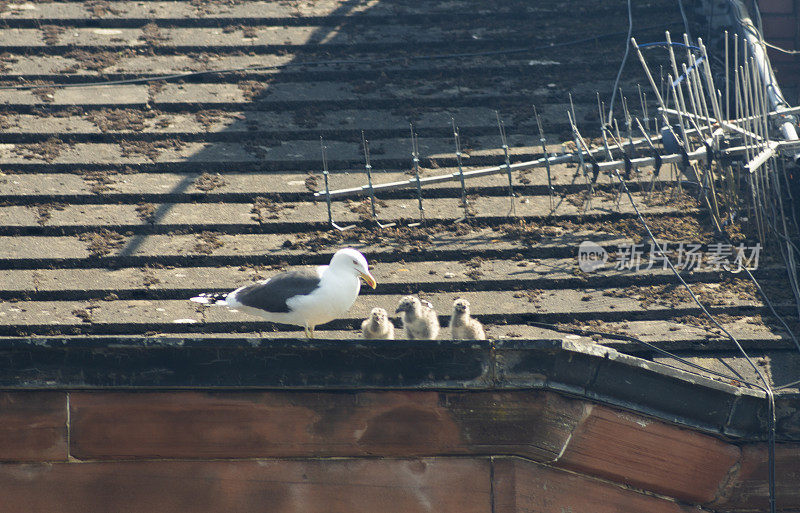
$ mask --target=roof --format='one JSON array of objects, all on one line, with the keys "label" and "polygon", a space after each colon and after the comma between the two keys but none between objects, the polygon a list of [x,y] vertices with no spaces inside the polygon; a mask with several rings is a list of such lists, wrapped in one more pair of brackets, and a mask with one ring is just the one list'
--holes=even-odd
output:
[{"label": "roof", "polygon": [[[484,14],[485,5],[462,1],[424,10],[412,4],[320,2],[292,6],[257,2],[216,3],[149,2],[5,4],[3,62],[9,83],[83,83],[237,67],[281,65],[285,68],[191,75],[182,80],[90,87],[0,91],[3,110],[0,252],[0,335],[8,337],[88,337],[106,335],[225,338],[245,336],[294,337],[299,333],[220,309],[206,311],[185,300],[200,291],[223,292],[291,266],[324,263],[337,248],[350,244],[367,254],[380,285],[374,293],[366,291],[348,316],[321,328],[317,336],[353,339],[360,321],[374,305],[392,311],[400,295],[419,292],[447,318],[454,297],[465,296],[494,339],[547,339],[565,336],[533,322],[634,336],[703,360],[737,356],[666,269],[605,269],[588,274],[577,268],[577,244],[590,239],[615,252],[621,244],[642,241],[643,233],[613,177],[601,175],[589,206],[584,199],[587,187],[573,163],[552,167],[557,206],[552,212],[544,171],[517,172],[513,178],[516,216],[509,216],[506,178],[500,174],[466,182],[472,218],[460,224],[460,189],[455,181],[424,187],[425,226],[407,227],[418,215],[413,188],[378,195],[378,219],[400,227],[379,229],[371,220],[364,196],[332,203],[335,222],[360,226],[342,234],[328,228],[325,204],[310,195],[323,187],[319,137],[325,137],[333,189],[364,185],[361,132],[369,139],[375,184],[410,176],[409,121],[418,133],[423,177],[456,171],[451,118],[459,125],[465,170],[503,163],[494,110],[507,126],[512,163],[542,156],[532,104],[541,112],[551,153],[571,136],[566,117],[570,92],[579,124],[587,135],[597,134],[596,91],[607,101],[627,29],[623,5],[586,1],[566,12],[559,3],[507,3]],[[777,383],[789,372],[771,361],[795,361],[788,339],[745,277],[712,271],[684,273],[721,323],[767,363]],[[711,244],[713,232],[703,210],[687,191],[676,192],[667,169],[653,182],[651,169],[643,169],[629,181],[634,196],[659,239]],[[673,1],[636,2],[634,14],[639,41],[651,39],[680,18]],[[756,275],[771,295],[783,289],[776,261],[764,258]],[[631,96],[643,78],[636,62],[629,61],[622,87]],[[624,343],[595,335],[596,342]],[[654,9],[664,14],[650,26]],[[642,348],[628,344],[626,349],[641,355]]]},{"label": "roof", "polygon": [[[471,511],[499,501],[573,495],[578,485],[594,496],[676,512],[696,503],[719,510],[760,508],[766,500],[765,443],[767,407],[763,392],[740,386],[757,378],[735,347],[708,321],[671,272],[657,265],[636,269],[614,267],[629,243],[648,243],[634,212],[614,177],[602,174],[586,202],[587,183],[575,163],[552,166],[555,209],[551,209],[547,175],[542,169],[512,173],[515,215],[510,215],[507,177],[502,173],[466,181],[470,217],[462,222],[461,189],[455,180],[424,187],[425,222],[420,226],[414,187],[377,194],[377,218],[396,227],[378,228],[365,195],[332,202],[333,221],[358,226],[341,233],[329,227],[325,201],[312,194],[324,189],[320,136],[327,150],[331,189],[365,185],[362,132],[369,141],[374,184],[413,177],[409,122],[418,134],[423,178],[458,172],[451,119],[459,126],[465,171],[504,163],[495,110],[506,127],[512,164],[543,156],[533,103],[542,116],[548,153],[575,150],[567,115],[572,99],[578,125],[590,144],[598,144],[597,96],[608,103],[628,30],[625,2],[487,2],[456,0],[431,7],[400,0],[285,2],[139,1],[41,2],[0,5],[1,66],[5,83],[34,85],[34,89],[0,90],[0,377],[4,410],[6,431],[22,436],[48,434],[29,443],[0,444],[2,460],[49,462],[39,466],[9,464],[0,479],[18,493],[15,504],[44,497],[26,486],[81,493],[125,489],[126,484],[80,481],[83,469],[119,475],[209,471],[204,487],[269,467],[265,480],[317,470],[335,477],[359,464],[367,484],[379,472],[404,483],[429,463],[424,480],[447,479],[447,496],[469,476],[490,488]],[[326,263],[335,250],[347,244],[366,253],[379,288],[364,291],[347,317],[317,328],[318,341],[299,339],[302,330],[188,302],[199,292],[224,292],[294,266]],[[719,323],[733,333],[774,385],[796,381],[800,354],[745,275],[711,269],[680,273]],[[453,299],[465,296],[492,339],[478,342],[358,341],[360,322],[375,305],[393,312],[399,298],[411,292],[433,302],[446,326]],[[707,252],[718,239],[690,184],[678,190],[672,170],[666,165],[657,178],[651,168],[638,169],[628,181],[632,196],[659,240],[699,244]],[[777,392],[778,488],[783,503],[797,505],[798,394],[796,385]],[[637,41],[660,41],[666,28],[682,29],[678,4],[671,0],[633,2]],[[779,258],[765,251],[755,275],[779,311],[797,329]],[[396,432],[417,418],[433,418],[443,437],[397,454]],[[341,409],[340,434],[316,423],[334,395],[346,403],[370,399],[381,408]],[[639,112],[638,83],[655,109],[638,62],[630,58],[620,83],[632,110]],[[589,273],[578,265],[579,244],[588,240],[604,246],[612,262]],[[380,431],[386,446],[361,447],[362,423]],[[567,491],[543,494],[530,487],[546,474]],[[154,78],[178,72],[184,77],[89,87],[79,84]],[[282,435],[304,433],[317,441],[270,445]],[[280,428],[240,429],[242,417],[262,427],[265,415]],[[185,415],[186,388],[197,400],[191,418]],[[326,459],[343,439],[349,445],[338,460]],[[688,361],[725,375],[695,374]],[[752,246],[755,241],[731,229],[735,242]],[[137,432],[142,411],[157,419]],[[510,448],[523,432],[541,437]],[[50,465],[56,477],[29,478]],[[664,64],[664,55],[648,51],[649,63]],[[506,431],[495,437],[495,420],[502,417]],[[275,410],[249,407],[275,400]],[[460,469],[456,480],[438,468]],[[154,414],[153,398],[168,406]],[[353,496],[374,497],[362,487]]]}]

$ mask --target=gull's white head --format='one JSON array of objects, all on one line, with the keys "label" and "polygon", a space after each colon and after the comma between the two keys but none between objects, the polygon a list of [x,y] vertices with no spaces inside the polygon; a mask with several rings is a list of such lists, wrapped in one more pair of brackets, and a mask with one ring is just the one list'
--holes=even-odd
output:
[{"label": "gull's white head", "polygon": [[337,251],[333,256],[328,267],[339,271],[352,272],[354,276],[362,278],[366,283],[374,289],[377,283],[369,271],[369,267],[366,259],[363,254],[356,250],[351,248],[345,248]]}]

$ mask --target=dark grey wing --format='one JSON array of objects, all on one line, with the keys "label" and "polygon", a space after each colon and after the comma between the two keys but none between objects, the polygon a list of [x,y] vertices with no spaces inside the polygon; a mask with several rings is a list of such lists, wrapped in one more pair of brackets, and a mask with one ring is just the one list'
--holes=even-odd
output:
[{"label": "dark grey wing", "polygon": [[292,311],[286,302],[292,297],[310,294],[319,286],[320,280],[316,272],[308,271],[292,271],[279,274],[271,278],[265,283],[257,283],[244,287],[237,292],[235,298],[240,304],[274,313],[287,313]]}]

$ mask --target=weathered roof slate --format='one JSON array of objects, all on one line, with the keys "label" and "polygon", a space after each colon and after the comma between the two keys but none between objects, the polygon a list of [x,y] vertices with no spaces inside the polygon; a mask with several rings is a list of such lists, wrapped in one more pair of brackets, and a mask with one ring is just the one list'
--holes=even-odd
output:
[{"label": "weathered roof slate", "polygon": [[[365,215],[369,210],[361,198],[333,203],[334,217],[341,223],[361,222],[358,230],[339,234],[326,229],[325,205],[310,195],[321,187],[319,137],[326,139],[333,188],[363,185],[360,131],[367,132],[376,182],[406,178],[411,164],[407,122],[415,122],[425,176],[456,171],[450,118],[460,125],[466,169],[502,163],[495,108],[507,125],[513,162],[542,156],[532,103],[542,112],[551,153],[570,136],[565,114],[572,94],[579,124],[588,134],[596,133],[596,90],[606,100],[624,46],[625,6],[607,3],[507,2],[497,6],[466,0],[424,8],[413,2],[206,3],[200,2],[47,2],[2,5],[2,61],[7,83],[39,85],[34,90],[0,90],[2,106],[0,217],[0,337],[32,337],[159,336],[223,338],[264,334],[292,337],[299,333],[232,312],[199,310],[185,299],[202,290],[223,291],[294,265],[325,263],[336,247],[352,245],[367,253],[380,284],[374,294],[365,293],[348,316],[320,329],[320,336],[350,339],[372,305],[392,309],[400,295],[417,292],[432,300],[445,321],[453,298],[466,296],[494,339],[564,337],[536,322],[639,337],[700,359],[730,354],[724,340],[666,270],[580,272],[574,258],[578,243],[589,238],[610,248],[643,238],[632,209],[610,176],[601,176],[590,205],[585,204],[585,181],[570,164],[552,168],[558,204],[552,213],[543,171],[515,173],[516,218],[508,217],[507,179],[501,175],[468,181],[467,188],[474,219],[458,226],[460,191],[454,181],[424,189],[427,227],[377,230]],[[790,350],[790,342],[744,276],[696,271],[685,276],[718,319],[751,350]],[[642,169],[629,184],[658,237],[671,241],[713,242],[713,231],[688,189],[677,196],[671,188],[675,177],[665,169],[655,181],[659,191],[649,195],[652,169]],[[637,38],[655,38],[680,17],[673,1],[650,1],[634,5]],[[288,67],[191,76],[181,80],[100,87],[48,88],[47,83],[71,84],[243,66]],[[406,190],[379,195],[378,218],[404,224],[417,218],[415,192]],[[757,275],[771,294],[781,290],[780,266],[766,257]],[[631,60],[622,83],[633,109],[640,70]],[[634,344],[596,335],[595,340],[635,351]],[[778,293],[778,310],[791,312]],[[462,57],[426,58],[457,53]]]}]

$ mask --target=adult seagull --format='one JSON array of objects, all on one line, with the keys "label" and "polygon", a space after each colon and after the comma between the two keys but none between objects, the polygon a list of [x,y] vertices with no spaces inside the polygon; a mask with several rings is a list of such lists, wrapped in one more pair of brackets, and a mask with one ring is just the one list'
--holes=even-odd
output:
[{"label": "adult seagull", "polygon": [[304,270],[284,272],[262,281],[241,287],[227,294],[203,293],[189,300],[203,304],[227,306],[231,309],[259,316],[271,322],[304,326],[306,337],[313,338],[315,326],[325,323],[344,315],[354,303],[360,291],[361,278],[374,289],[377,283],[369,271],[367,260],[359,251],[351,248],[337,250],[328,265],[318,266],[313,272]]}]

